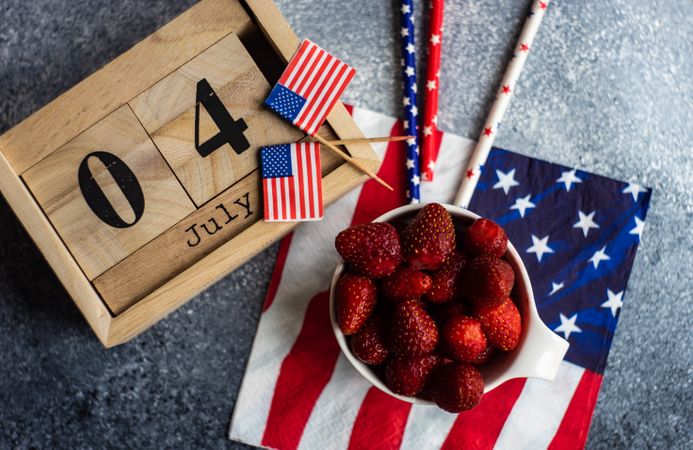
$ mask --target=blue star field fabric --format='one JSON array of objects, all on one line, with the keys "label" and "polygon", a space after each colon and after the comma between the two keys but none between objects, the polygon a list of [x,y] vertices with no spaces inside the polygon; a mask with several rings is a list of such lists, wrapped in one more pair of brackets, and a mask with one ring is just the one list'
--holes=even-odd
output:
[{"label": "blue star field fabric", "polygon": [[604,371],[607,357],[624,297],[628,279],[642,233],[652,191],[633,183],[626,183],[494,148],[489,156],[468,209],[494,220],[503,227],[525,262],[533,287],[538,310],[543,321],[552,329],[567,339],[571,345],[565,359],[600,374]]}]

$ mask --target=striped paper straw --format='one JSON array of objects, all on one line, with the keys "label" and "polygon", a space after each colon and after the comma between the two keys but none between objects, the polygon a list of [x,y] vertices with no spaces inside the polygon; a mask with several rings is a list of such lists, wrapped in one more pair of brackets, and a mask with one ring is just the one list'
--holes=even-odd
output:
[{"label": "striped paper straw", "polygon": [[433,181],[435,163],[438,149],[435,144],[435,140],[438,120],[438,103],[442,39],[444,0],[431,0],[430,5],[431,9],[430,15],[429,38],[427,44],[428,53],[427,62],[427,76],[424,91],[424,113],[422,127],[421,160],[421,171],[423,181]]},{"label": "striped paper straw", "polygon": [[420,203],[419,187],[420,183],[419,158],[419,150],[417,134],[417,117],[418,113],[416,95],[416,73],[413,16],[413,0],[401,0],[401,30],[403,82],[403,104],[405,112],[404,126],[406,134],[414,137],[407,140],[407,149],[406,170],[408,181],[407,199],[409,203]]},{"label": "striped paper straw", "polygon": [[532,5],[531,10],[522,30],[515,52],[506,70],[496,97],[481,134],[471,156],[466,172],[454,201],[457,206],[467,207],[480,176],[482,168],[486,161],[501,122],[508,107],[510,99],[527,58],[535,37],[545,13],[550,0],[535,0]]}]

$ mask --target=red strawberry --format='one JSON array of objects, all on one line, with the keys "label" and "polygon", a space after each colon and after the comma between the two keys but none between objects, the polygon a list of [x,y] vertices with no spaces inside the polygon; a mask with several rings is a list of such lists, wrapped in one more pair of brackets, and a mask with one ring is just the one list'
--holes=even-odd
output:
[{"label": "red strawberry", "polygon": [[470,315],[470,309],[467,304],[457,301],[447,302],[448,303],[430,305],[429,312],[441,329],[447,321],[447,320],[454,316],[463,315]]},{"label": "red strawberry", "polygon": [[441,204],[431,203],[423,207],[402,233],[402,245],[405,258],[414,269],[421,270],[437,270],[455,249],[455,232],[452,218],[448,212]]},{"label": "red strawberry", "polygon": [[479,320],[490,344],[499,349],[505,351],[511,351],[518,345],[522,331],[521,316],[516,306],[510,298],[507,298],[496,306],[476,307],[476,316]]},{"label": "red strawberry", "polygon": [[385,368],[385,381],[387,386],[395,393],[408,396],[413,396],[419,393],[423,389],[434,370],[438,365],[440,361],[438,356],[431,354],[413,356],[396,356],[388,361]]},{"label": "red strawberry", "polygon": [[335,240],[335,247],[342,258],[353,267],[356,272],[372,278],[380,278],[393,273],[403,260],[399,237],[394,227],[387,223],[369,223],[352,226],[339,233]]},{"label": "red strawberry", "polygon": [[485,350],[481,353],[480,352],[479,356],[471,363],[478,366],[482,365],[489,361],[495,350],[490,344],[487,338],[487,346]]},{"label": "red strawberry", "polygon": [[465,266],[460,280],[462,284],[463,294],[469,301],[478,306],[493,306],[499,303],[509,296],[513,286],[515,275],[511,266],[506,261],[496,258],[484,256],[474,259]]},{"label": "red strawberry", "polygon": [[425,296],[425,300],[434,303],[442,303],[450,301],[458,295],[458,281],[461,271],[465,264],[466,259],[463,253],[459,252],[455,252],[444,262],[440,269],[433,273],[432,278],[432,286]]},{"label": "red strawberry", "polygon": [[393,314],[390,333],[390,342],[395,353],[403,355],[418,355],[431,352],[436,346],[438,342],[438,330],[434,321],[423,308],[421,304],[418,300],[411,299],[398,303],[395,307]]},{"label": "red strawberry", "polygon": [[488,219],[480,218],[475,221],[467,230],[463,238],[463,244],[464,248],[470,255],[475,256],[486,255],[500,258],[506,252],[508,240],[505,231],[496,223]]},{"label": "red strawberry", "polygon": [[476,361],[482,353],[487,347],[487,341],[479,321],[470,317],[459,315],[448,319],[442,331],[442,339],[445,349],[450,356],[458,361],[471,363]]},{"label": "red strawberry", "polygon": [[361,276],[347,273],[343,275],[336,284],[336,312],[338,323],[342,332],[346,335],[350,335],[356,333],[361,326],[365,323],[376,304],[376,287],[371,279]]},{"label": "red strawberry", "polygon": [[356,334],[352,336],[350,343],[352,352],[358,359],[366,364],[373,365],[378,365],[383,363],[389,354],[389,349],[386,341],[383,322],[380,316],[372,315],[368,321],[362,326]]},{"label": "red strawberry", "polygon": [[478,370],[472,365],[458,362],[441,366],[436,370],[431,379],[430,386],[430,393],[433,400],[440,408],[452,413],[458,413],[472,408],[478,404],[483,394],[484,386],[482,377]]},{"label": "red strawberry", "polygon": [[386,298],[395,302],[411,298],[418,298],[425,293],[431,288],[432,282],[431,276],[422,272],[406,267],[400,267],[394,273],[383,280],[381,287],[381,292]]}]

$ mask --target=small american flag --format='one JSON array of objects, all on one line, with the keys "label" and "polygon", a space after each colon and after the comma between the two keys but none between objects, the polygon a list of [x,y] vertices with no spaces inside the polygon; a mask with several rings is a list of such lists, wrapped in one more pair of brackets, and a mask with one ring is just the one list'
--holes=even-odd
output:
[{"label": "small american flag", "polygon": [[281,116],[290,121],[309,135],[314,135],[320,127],[331,110],[333,106],[354,76],[356,71],[351,67],[307,39],[302,44],[264,103]]},{"label": "small american flag", "polygon": [[262,172],[264,201],[264,217],[266,221],[295,221],[318,220],[323,217],[322,183],[320,165],[320,143],[310,142],[306,143],[287,144],[263,147],[261,151]]}]

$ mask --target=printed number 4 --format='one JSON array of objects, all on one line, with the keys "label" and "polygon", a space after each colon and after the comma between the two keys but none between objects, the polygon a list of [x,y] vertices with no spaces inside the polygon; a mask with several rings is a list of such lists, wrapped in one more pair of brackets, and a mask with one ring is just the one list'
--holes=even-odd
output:
[{"label": "printed number 4", "polygon": [[[248,127],[243,119],[234,120],[221,101],[207,80],[203,78],[197,84],[195,116],[195,147],[202,157],[206,157],[219,148],[228,143],[237,154],[241,154],[250,147],[250,143],[243,133]],[[219,130],[218,133],[203,143],[200,143],[199,132],[199,123],[200,105],[202,105],[212,119]]]}]

